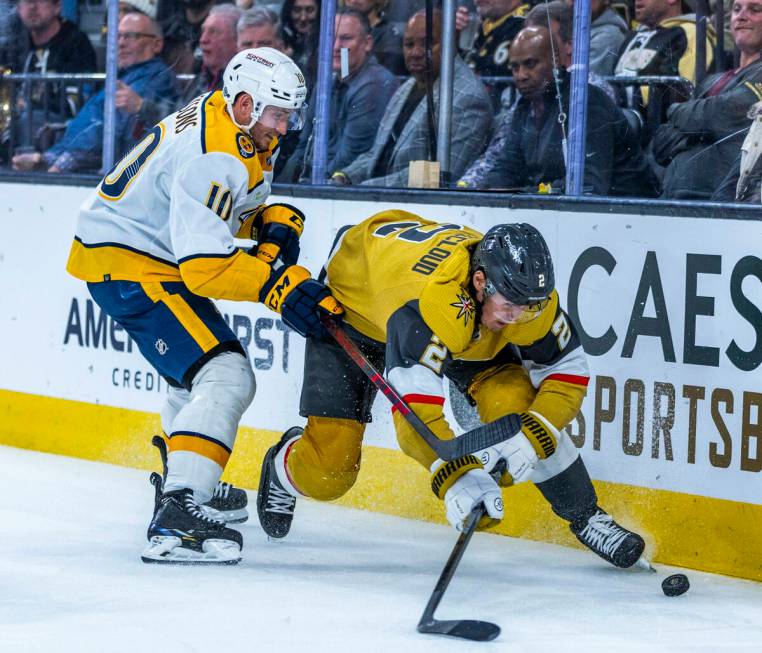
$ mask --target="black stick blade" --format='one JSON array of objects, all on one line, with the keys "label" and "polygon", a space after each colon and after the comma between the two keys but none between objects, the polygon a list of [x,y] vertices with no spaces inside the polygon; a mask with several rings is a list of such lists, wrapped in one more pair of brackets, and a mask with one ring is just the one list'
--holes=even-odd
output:
[{"label": "black stick blade", "polygon": [[426,622],[422,621],[417,626],[418,632],[424,634],[435,634],[461,638],[473,641],[492,641],[500,635],[501,630],[499,626],[490,622],[475,620],[440,620],[432,619]]}]

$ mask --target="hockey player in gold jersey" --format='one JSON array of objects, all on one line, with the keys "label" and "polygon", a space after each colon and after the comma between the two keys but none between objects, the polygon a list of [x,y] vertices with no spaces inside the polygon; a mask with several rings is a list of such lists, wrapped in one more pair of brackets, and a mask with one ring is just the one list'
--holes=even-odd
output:
[{"label": "hockey player in gold jersey", "polygon": [[[499,481],[503,486],[531,479],[580,541],[614,565],[627,568],[637,562],[645,545],[640,536],[620,526],[598,506],[596,493],[576,448],[562,429],[579,413],[589,379],[588,365],[573,323],[561,307],[549,250],[539,231],[526,223],[493,226],[485,235],[457,224],[438,224],[404,211],[390,209],[340,232],[323,271],[323,279],[345,310],[345,330],[377,368],[386,368],[389,382],[440,439],[455,437],[443,414],[445,376],[473,400],[484,423],[514,412],[521,414],[522,431],[504,443],[446,465],[398,412],[392,416],[401,449],[432,472],[432,490],[444,501],[447,518],[459,531],[472,508],[483,502],[486,512],[482,527],[496,523],[504,516],[500,489],[489,473],[503,460],[508,468]],[[284,537],[290,526],[297,497],[333,500],[350,490],[359,472],[361,444],[376,389],[336,343],[315,339],[307,342],[300,414],[308,419],[305,428],[292,427],[264,458],[257,505],[260,522],[271,537]]]},{"label": "hockey player in gold jersey", "polygon": [[[163,486],[148,533],[149,544],[142,555],[144,562],[233,563],[240,561],[241,533],[225,526],[224,511],[233,491],[244,498],[246,494],[218,481],[232,450],[240,418],[253,399],[256,381],[245,350],[209,298],[263,302],[300,334],[309,335],[320,329],[319,312],[338,313],[342,311],[323,284],[310,278],[309,272],[296,264],[305,215],[287,204],[266,206],[279,139],[290,128],[299,128],[307,91],[302,73],[288,57],[269,47],[240,51],[224,69],[224,89],[197,97],[184,108],[161,121],[105,177],[81,209],[67,270],[87,283],[94,300],[128,332],[149,362],[165,377],[170,387],[161,416],[168,451]],[[258,240],[257,248],[249,253],[235,248],[235,236]]]}]

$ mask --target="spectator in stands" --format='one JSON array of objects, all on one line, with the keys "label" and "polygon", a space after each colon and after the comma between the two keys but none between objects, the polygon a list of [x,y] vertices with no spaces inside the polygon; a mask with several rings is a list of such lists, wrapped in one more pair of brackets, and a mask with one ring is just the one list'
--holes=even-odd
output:
[{"label": "spectator in stands", "polygon": [[[23,25],[23,35],[19,38],[7,64],[13,72],[30,73],[84,73],[96,71],[96,55],[88,37],[72,23],[60,16],[61,5],[59,0],[19,0],[18,14]],[[17,118],[14,124],[15,143],[22,148],[33,148],[37,142],[40,130],[49,123],[60,123],[72,117],[80,105],[81,99],[76,91],[67,93],[65,83],[50,84],[42,82],[26,82],[18,91]],[[26,98],[31,99],[31,105],[27,105]]]},{"label": "spectator in stands", "polygon": [[202,33],[202,27],[211,9],[216,4],[215,0],[159,0],[158,19],[165,35],[165,46],[162,56],[167,64],[178,74],[189,74],[198,72],[198,64],[201,57],[199,46]]},{"label": "spectator in stands", "polygon": [[[373,41],[370,25],[365,14],[351,9],[346,9],[337,13],[335,24],[335,36],[333,52],[333,64],[334,78],[331,95],[327,169],[328,174],[349,164],[361,154],[369,150],[374,141],[376,130],[388,103],[398,86],[397,80],[388,69],[380,65],[373,55]],[[300,133],[299,144],[280,177],[278,181],[289,182],[310,177],[312,153],[314,143],[313,122],[316,103],[314,90],[309,105],[305,127]],[[347,49],[347,71],[342,70],[341,49]]]},{"label": "spectator in stands", "polygon": [[[696,18],[694,13],[684,13],[683,0],[638,0],[635,5],[635,18],[640,24],[638,28],[627,36],[620,50],[614,72],[615,76],[682,76],[695,84],[696,38]],[[689,97],[684,87],[678,85],[654,86],[651,94],[647,87],[624,86],[622,101],[628,106],[639,109],[646,119],[647,141],[655,127],[666,119],[666,110],[671,103],[684,100]],[[706,62],[708,71],[713,60],[714,31],[712,25],[707,24]]]},{"label": "spectator in stands", "polygon": [[7,64],[13,72],[44,73],[48,72],[67,73],[77,73],[96,72],[96,58],[94,50],[88,38],[77,26],[61,17],[61,0],[18,0],[18,14],[25,29],[25,34],[16,50],[10,56]]},{"label": "spectator in stands", "polygon": [[[622,43],[629,31],[626,22],[616,11],[611,8],[611,0],[591,0],[590,48],[589,53],[589,68],[591,72],[601,76],[612,76]],[[573,6],[575,0],[568,0],[569,4]]]},{"label": "spectator in stands", "polygon": [[319,35],[320,5],[318,0],[284,0],[281,11],[281,20],[284,42],[288,53],[303,73],[305,77],[308,90],[313,88],[317,73],[317,56]]},{"label": "spectator in stands", "polygon": [[281,52],[285,49],[283,41],[280,35],[280,22],[276,13],[266,7],[254,6],[242,14],[237,24],[237,50],[267,47],[273,48]]},{"label": "spectator in stands", "polygon": [[737,159],[721,184],[712,196],[712,201],[738,202],[760,204],[762,200],[762,100],[753,106],[749,113],[752,123],[742,145]]},{"label": "spectator in stands", "polygon": [[[120,20],[128,13],[134,11],[138,11],[146,15],[155,20],[157,19],[158,5],[158,0],[120,0],[118,7],[119,11],[118,15]],[[104,14],[104,22],[106,18]]]},{"label": "spectator in stands", "polygon": [[697,88],[695,100],[670,106],[667,123],[658,128],[654,140],[654,155],[658,164],[668,166],[664,178],[664,198],[707,199],[713,194],[738,157],[740,147],[751,124],[749,112],[753,105],[762,99],[762,4],[757,0],[735,0],[732,7],[731,32],[736,47],[740,54],[739,67],[720,74],[707,77]]},{"label": "spectator in stands", "polygon": [[[363,184],[379,186],[407,186],[409,161],[431,159],[429,126],[427,118],[425,36],[425,14],[419,11],[408,21],[403,40],[403,51],[406,67],[411,76],[392,97],[382,118],[372,147],[346,167],[333,173],[332,182],[339,184]],[[459,56],[454,60],[453,117],[450,166],[452,177],[458,178],[484,147],[489,136],[492,118],[489,98],[483,86]],[[438,77],[440,62],[441,16],[437,10],[433,17],[434,34],[433,61],[434,75]],[[433,87],[434,105],[438,104],[439,86],[437,78]]]},{"label": "spectator in stands", "polygon": [[482,21],[475,41],[471,49],[466,55],[466,61],[475,72],[483,76],[505,76],[511,74],[509,59],[509,50],[512,40],[524,26],[524,15],[530,10],[530,5],[519,0],[475,0],[476,10]]},{"label": "spectator in stands", "polygon": [[[202,54],[202,66],[189,85],[182,90],[179,100],[174,96],[166,98],[144,98],[139,105],[140,118],[145,124],[154,125],[167,115],[177,110],[199,95],[222,88],[222,74],[227,64],[237,51],[237,24],[243,13],[239,8],[231,4],[223,4],[212,7],[203,23],[200,42]],[[133,98],[137,104],[137,99]]]},{"label": "spectator in stands", "polygon": [[[148,101],[160,97],[175,98],[174,76],[158,56],[162,47],[161,30],[157,23],[142,13],[134,12],[126,15],[119,23],[118,82],[120,89],[128,88],[133,94]],[[69,172],[99,169],[103,135],[104,109],[104,91],[100,91],[91,98],[68,124],[62,140],[42,154],[38,152],[15,155],[12,161],[15,170],[45,168],[50,172]],[[121,157],[143,134],[147,125],[139,119],[137,107],[125,101],[116,113],[116,158]]]},{"label": "spectator in stands", "polygon": [[377,61],[396,75],[405,75],[406,71],[402,51],[402,37],[404,24],[392,23],[387,20],[385,13],[386,8],[389,4],[388,0],[345,0],[345,7],[356,10],[366,15],[371,28],[371,35],[373,39],[373,53]]},{"label": "spectator in stands", "polygon": [[[562,0],[553,0],[549,2],[536,5],[525,15],[525,26],[545,27],[549,24],[558,66],[568,70],[571,65],[573,25],[573,14],[571,6]],[[484,188],[488,176],[494,168],[501,152],[506,148],[506,141],[510,132],[514,105],[511,104],[515,89],[509,88],[503,93],[503,109],[496,117],[495,122],[496,128],[492,139],[484,153],[475,161],[457,183],[457,188]],[[589,82],[596,85],[610,97],[612,101],[616,101],[616,95],[613,88],[600,76],[590,72]]]},{"label": "spectator in stands", "polygon": [[[551,37],[547,28],[531,26],[523,29],[512,42],[510,55],[514,81],[521,96],[516,105],[505,147],[498,157],[494,168],[483,182],[489,189],[519,189],[537,192],[541,184],[550,184],[553,192],[563,192],[566,170],[562,142],[564,133],[558,119],[561,110],[568,116],[570,87],[568,73],[561,67],[558,90],[554,82]],[[658,182],[650,169],[637,139],[632,137],[629,126],[621,111],[602,90],[590,83],[588,87],[588,112],[584,185],[587,191],[601,195],[654,196],[658,193]],[[563,106],[559,108],[558,91],[561,95]]]}]

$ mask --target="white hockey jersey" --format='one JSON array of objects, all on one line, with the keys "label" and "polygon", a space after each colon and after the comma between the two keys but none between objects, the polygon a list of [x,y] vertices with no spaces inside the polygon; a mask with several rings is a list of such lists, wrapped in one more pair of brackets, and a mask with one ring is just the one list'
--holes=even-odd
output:
[{"label": "white hockey jersey", "polygon": [[266,152],[257,152],[250,138],[231,121],[221,92],[217,91],[196,98],[181,110],[165,118],[112,169],[82,206],[67,266],[69,273],[84,281],[125,280],[141,282],[182,281],[196,294],[215,298],[258,301],[259,290],[272,272],[267,264],[235,247],[233,238],[248,229],[247,218],[269,195],[274,161],[277,155],[278,142],[275,138]]}]

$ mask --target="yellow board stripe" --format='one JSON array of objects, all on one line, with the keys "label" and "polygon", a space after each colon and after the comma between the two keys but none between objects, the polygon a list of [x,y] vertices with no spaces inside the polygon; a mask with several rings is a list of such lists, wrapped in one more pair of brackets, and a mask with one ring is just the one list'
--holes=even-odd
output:
[{"label": "yellow board stripe", "polygon": [[230,453],[224,446],[209,439],[204,438],[194,434],[180,433],[173,433],[169,439],[169,453],[181,451],[190,452],[203,456],[213,461],[219,465],[224,469],[227,464],[230,457]]},{"label": "yellow board stripe", "polygon": [[[646,539],[648,552],[656,562],[762,581],[762,506],[612,483],[595,482],[600,504],[626,526],[638,529]],[[149,470],[161,468],[155,447],[150,444],[152,434],[161,432],[159,416],[155,414],[4,390],[0,390],[0,444],[13,446]],[[367,510],[444,523],[443,504],[429,492],[429,473],[400,452],[364,445],[362,472],[355,487],[337,503]],[[550,542],[580,548],[565,522],[556,517],[539,493],[528,483],[505,490],[506,517],[498,527],[490,532]],[[280,433],[241,426],[225,475],[227,480],[245,488],[255,489],[258,484],[261,462],[268,448],[278,440]],[[591,565],[606,565],[589,553]],[[368,427],[370,437],[375,426],[372,422]]]},{"label": "yellow board stripe", "polygon": [[220,343],[216,337],[193,310],[180,294],[172,294],[164,290],[160,283],[142,283],[141,286],[146,294],[152,301],[164,303],[205,354]]}]

